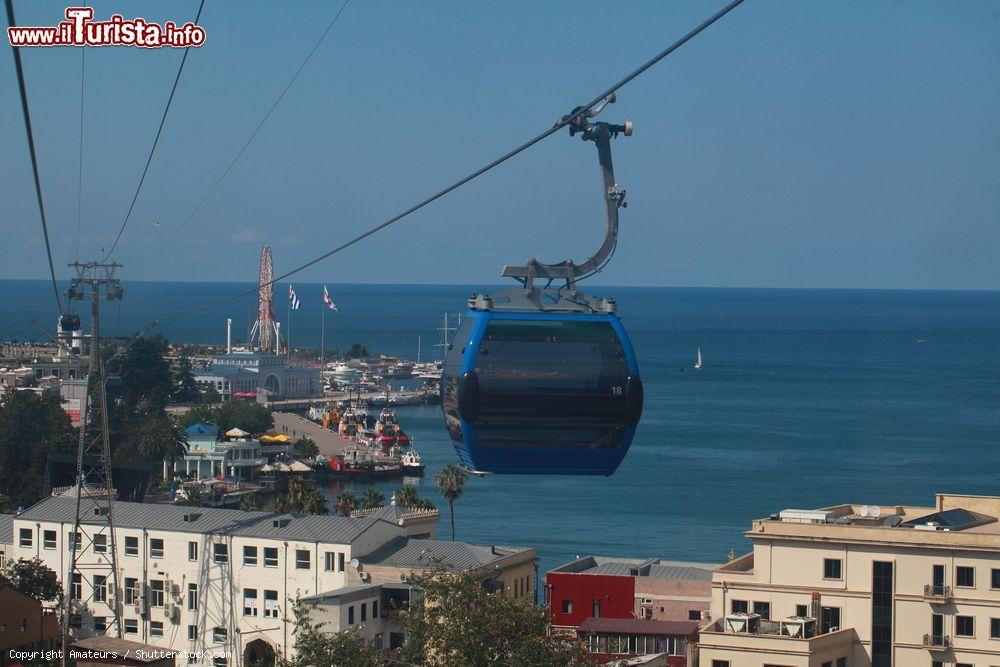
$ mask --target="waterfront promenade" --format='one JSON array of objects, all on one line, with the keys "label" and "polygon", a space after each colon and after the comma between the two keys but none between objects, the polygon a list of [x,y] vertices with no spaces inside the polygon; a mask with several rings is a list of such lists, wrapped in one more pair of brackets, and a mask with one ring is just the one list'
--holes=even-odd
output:
[{"label": "waterfront promenade", "polygon": [[274,432],[299,437],[306,436],[315,442],[319,449],[320,453],[327,457],[341,453],[350,442],[338,434],[295,413],[274,411],[273,415],[274,421]]}]

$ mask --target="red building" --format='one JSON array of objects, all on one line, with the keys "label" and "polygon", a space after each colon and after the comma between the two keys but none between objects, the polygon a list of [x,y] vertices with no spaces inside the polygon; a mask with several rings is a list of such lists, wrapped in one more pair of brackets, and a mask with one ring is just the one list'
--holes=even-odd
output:
[{"label": "red building", "polygon": [[545,600],[553,633],[578,636],[601,661],[630,656],[664,654],[663,664],[676,667],[688,665],[692,646],[697,642],[699,624],[707,617],[711,595],[711,573],[716,565],[589,556],[575,560],[547,573],[545,581]]}]

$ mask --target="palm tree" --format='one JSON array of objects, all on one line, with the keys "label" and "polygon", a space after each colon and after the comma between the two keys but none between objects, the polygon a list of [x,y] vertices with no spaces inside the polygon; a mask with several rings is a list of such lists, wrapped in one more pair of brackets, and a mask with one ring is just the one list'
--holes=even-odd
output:
[{"label": "palm tree", "polygon": [[357,509],[358,505],[358,498],[351,492],[343,492],[337,496],[336,501],[335,508],[339,514],[346,517],[350,516],[353,511]]},{"label": "palm tree", "polygon": [[448,464],[443,468],[441,473],[436,476],[435,479],[440,495],[449,502],[452,532],[452,541],[455,541],[455,527],[454,502],[462,496],[464,486],[467,481],[467,477],[465,471],[459,466],[452,464]]},{"label": "palm tree", "polygon": [[396,493],[396,504],[405,508],[415,507],[418,500],[417,491],[415,487],[408,485],[403,485]]},{"label": "palm tree", "polygon": [[371,509],[384,507],[386,500],[385,496],[374,487],[369,487],[365,492],[361,499],[361,505],[366,509]]},{"label": "palm tree", "polygon": [[311,514],[328,514],[327,503],[327,499],[325,495],[314,489],[312,489],[302,496],[302,511]]}]

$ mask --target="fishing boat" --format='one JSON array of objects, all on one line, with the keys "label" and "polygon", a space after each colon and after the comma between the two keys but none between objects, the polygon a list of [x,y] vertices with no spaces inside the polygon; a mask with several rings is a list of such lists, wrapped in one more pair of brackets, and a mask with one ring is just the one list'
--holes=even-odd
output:
[{"label": "fishing boat", "polygon": [[404,474],[403,466],[396,462],[376,460],[372,452],[354,448],[346,450],[342,453],[327,459],[327,470],[323,471],[327,476],[336,479],[371,479],[400,477]]},{"label": "fishing boat", "polygon": [[400,461],[403,473],[409,475],[423,475],[425,467],[419,454],[415,449],[412,448],[402,454]]},{"label": "fishing boat", "polygon": [[351,404],[342,414],[341,419],[338,427],[338,431],[340,435],[348,439],[354,439],[358,434],[359,430],[365,428],[367,424],[368,415],[367,410],[363,405],[357,404]]},{"label": "fishing boat", "polygon": [[696,361],[693,367],[695,369],[702,369],[702,357],[700,347],[698,347]]},{"label": "fishing boat", "polygon": [[375,425],[375,432],[383,448],[394,446],[404,447],[410,445],[410,438],[402,429],[396,418],[395,413],[387,407],[382,410]]}]

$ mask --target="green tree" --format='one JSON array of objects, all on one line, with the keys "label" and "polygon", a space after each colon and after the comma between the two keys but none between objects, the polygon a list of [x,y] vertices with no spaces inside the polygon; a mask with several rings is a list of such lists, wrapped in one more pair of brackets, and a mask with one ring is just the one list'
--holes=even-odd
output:
[{"label": "green tree", "polygon": [[349,359],[353,358],[366,358],[370,356],[368,351],[365,346],[360,343],[355,342],[351,346],[345,353],[344,357]]},{"label": "green tree", "polygon": [[257,494],[246,494],[242,499],[240,505],[240,509],[244,511],[258,511],[261,509]]},{"label": "green tree", "polygon": [[120,375],[122,380],[121,403],[128,408],[133,409],[143,402],[149,402],[163,408],[173,392],[173,375],[166,357],[169,351],[166,339],[158,336],[141,336],[130,341],[125,353],[108,361],[108,373],[112,375]]},{"label": "green tree", "polygon": [[408,642],[395,657],[399,662],[436,667],[494,666],[543,667],[563,667],[591,665],[588,655],[580,644],[548,637],[545,610],[523,598],[518,599],[505,595],[496,585],[497,570],[453,572],[443,563],[436,563],[430,571],[408,578],[407,582],[419,591],[419,595],[413,595],[403,618],[408,635]]},{"label": "green tree", "polygon": [[186,490],[184,498],[177,501],[175,504],[183,506],[196,507],[204,507],[208,506],[208,502],[198,487],[191,487]]},{"label": "green tree", "polygon": [[358,508],[358,498],[351,492],[346,491],[339,494],[336,499],[335,508],[338,514],[346,517],[352,515],[350,514]]},{"label": "green tree", "polygon": [[360,502],[363,508],[368,509],[380,508],[385,506],[386,498],[378,489],[373,486],[367,489],[363,495]]},{"label": "green tree", "polygon": [[180,403],[195,403],[199,401],[201,394],[200,388],[195,380],[190,359],[186,356],[181,356],[178,362],[178,368],[175,375],[175,384],[174,399]]},{"label": "green tree", "polygon": [[467,481],[467,477],[465,471],[460,467],[454,464],[447,464],[435,478],[436,483],[440,494],[449,504],[452,534],[452,541],[455,541],[455,525],[454,504],[456,500],[460,498],[463,493],[464,487]]},{"label": "green tree", "polygon": [[404,485],[395,493],[396,504],[402,507],[407,508],[414,507],[419,498],[418,497],[418,493],[416,488],[410,485]]},{"label": "green tree", "polygon": [[[164,409],[149,402],[143,402],[137,409],[127,423],[128,429],[116,450],[115,455],[118,460],[128,460],[138,458],[146,459],[152,462],[154,475],[159,475],[164,461],[171,464],[188,453],[188,438],[184,429]],[[171,471],[173,466],[167,466]]]},{"label": "green tree", "polygon": [[8,582],[15,590],[44,602],[54,602],[62,599],[62,590],[55,571],[46,566],[42,560],[36,557],[30,560],[13,560],[7,563],[0,572],[0,576]]},{"label": "green tree", "polygon": [[290,482],[286,493],[270,500],[266,507],[268,511],[276,512],[322,514],[328,513],[326,496],[317,490],[309,487],[301,480],[294,478]]},{"label": "green tree", "polygon": [[58,396],[8,389],[0,398],[0,486],[10,506],[29,505],[41,499],[49,490],[45,487],[48,453],[71,453],[75,451],[77,438],[68,416],[62,408]]},{"label": "green tree", "polygon": [[221,396],[215,386],[209,384],[201,391],[200,402],[210,405],[213,405],[221,402]]},{"label": "green tree", "polygon": [[284,667],[382,667],[391,664],[379,649],[366,643],[363,637],[355,630],[332,633],[320,631],[320,625],[312,620],[311,615],[317,604],[296,600],[293,605],[295,648],[295,657],[286,663]]},{"label": "green tree", "polygon": [[319,448],[312,439],[303,436],[294,442],[291,449],[292,455],[300,459],[314,459],[320,452]]},{"label": "green tree", "polygon": [[265,405],[234,399],[215,407],[204,405],[195,406],[185,412],[181,420],[182,424],[186,427],[198,422],[214,424],[223,432],[238,427],[250,433],[254,436],[258,436],[273,428],[274,422],[271,412]]}]

